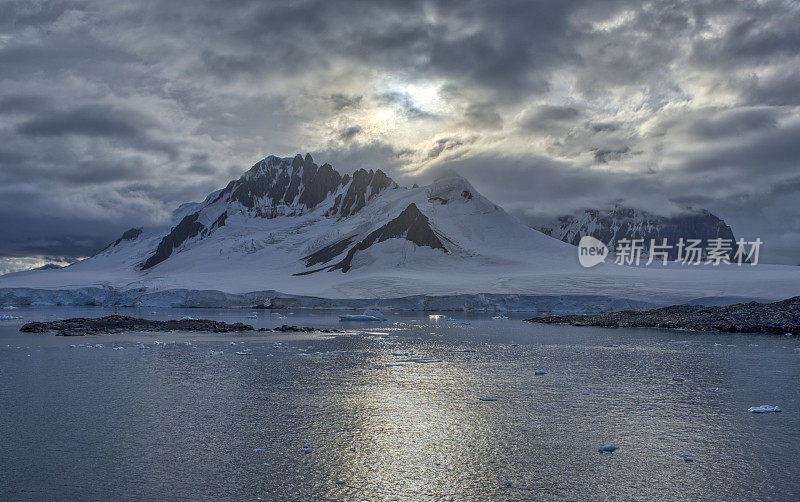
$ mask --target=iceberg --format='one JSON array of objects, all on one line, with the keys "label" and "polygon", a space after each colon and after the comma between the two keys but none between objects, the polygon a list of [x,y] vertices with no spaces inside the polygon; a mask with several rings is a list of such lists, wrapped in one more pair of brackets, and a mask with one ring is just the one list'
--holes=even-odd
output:
[{"label": "iceberg", "polygon": [[750,407],[748,410],[753,413],[762,413],[779,412],[783,411],[777,406],[765,405],[754,407]]},{"label": "iceberg", "polygon": [[21,316],[9,315],[2,314],[4,315],[0,315],[0,320],[14,320],[21,319],[23,318]]},{"label": "iceberg", "polygon": [[385,316],[379,311],[375,309],[367,309],[361,314],[347,314],[339,315],[340,322],[352,321],[381,322],[387,320]]}]

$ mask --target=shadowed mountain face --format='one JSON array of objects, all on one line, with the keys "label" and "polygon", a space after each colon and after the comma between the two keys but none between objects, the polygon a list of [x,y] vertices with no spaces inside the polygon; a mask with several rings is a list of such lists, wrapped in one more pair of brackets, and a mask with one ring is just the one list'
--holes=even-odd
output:
[{"label": "shadowed mountain face", "polygon": [[240,178],[232,181],[215,195],[209,196],[200,209],[184,217],[161,241],[154,252],[141,266],[141,270],[146,270],[168,259],[174,251],[192,238],[209,236],[217,229],[225,225],[228,218],[233,212],[243,212],[252,217],[271,219],[276,217],[301,215],[315,208],[335,195],[330,207],[324,216],[345,218],[360,211],[369,201],[391,186],[398,186],[382,171],[358,169],[351,178],[350,174],[340,175],[330,164],[316,165],[309,153],[304,157],[299,154],[293,158],[268,157],[257,163]]},{"label": "shadowed mountain face", "polygon": [[[546,234],[573,245],[577,245],[582,237],[587,235],[597,238],[613,250],[620,239],[643,239],[645,249],[649,249],[651,239],[655,239],[658,245],[666,238],[669,245],[675,246],[680,239],[701,239],[705,246],[709,239],[721,238],[735,241],[733,231],[724,221],[707,211],[701,210],[681,215],[668,217],[656,215],[635,209],[617,206],[610,210],[587,210],[579,214],[558,217],[556,221],[537,224],[534,228]],[[674,246],[669,252],[670,259],[676,259],[678,251]]]},{"label": "shadowed mountain face", "polygon": [[[353,259],[358,253],[366,250],[375,244],[394,238],[403,238],[420,247],[424,246],[448,252],[431,227],[428,219],[413,202],[395,218],[379,228],[372,232],[350,249],[345,257],[339,262],[328,268],[329,271],[340,270],[345,273],[351,268]],[[355,238],[349,237],[330,245],[315,253],[304,258],[307,266],[329,261],[343,252]],[[316,272],[325,269],[317,269],[300,275]]]}]

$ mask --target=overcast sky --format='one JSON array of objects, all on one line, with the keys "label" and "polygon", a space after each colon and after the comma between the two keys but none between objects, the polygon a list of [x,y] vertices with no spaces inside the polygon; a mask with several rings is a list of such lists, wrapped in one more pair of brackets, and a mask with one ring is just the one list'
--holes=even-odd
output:
[{"label": "overcast sky", "polygon": [[487,196],[519,217],[566,213],[585,207],[608,207],[614,200],[667,215],[688,204],[707,208],[730,223],[737,237],[763,238],[762,260],[800,264],[800,3],[791,1],[519,1],[219,1],[0,0],[0,271],[92,254],[129,227],[165,223],[178,203],[200,199],[265,156],[311,152],[317,162],[330,161],[339,171],[381,167],[402,184],[425,183],[443,169],[455,169]]}]

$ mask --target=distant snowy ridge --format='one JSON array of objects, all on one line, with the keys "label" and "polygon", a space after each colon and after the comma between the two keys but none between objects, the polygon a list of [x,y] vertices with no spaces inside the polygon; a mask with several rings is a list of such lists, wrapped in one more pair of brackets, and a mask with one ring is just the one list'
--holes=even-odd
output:
[{"label": "distant snowy ridge", "polygon": [[[588,209],[576,214],[561,216],[552,221],[534,223],[533,228],[562,241],[577,246],[581,238],[588,235],[596,238],[608,246],[613,252],[619,239],[642,239],[645,250],[649,248],[652,238],[659,244],[666,238],[668,245],[676,246],[680,239],[701,239],[705,245],[709,239],[720,238],[735,241],[732,229],[721,219],[705,210],[697,209],[673,216],[661,216],[644,211],[619,205],[607,210]],[[678,248],[671,248],[668,257],[673,260],[677,258]]]}]

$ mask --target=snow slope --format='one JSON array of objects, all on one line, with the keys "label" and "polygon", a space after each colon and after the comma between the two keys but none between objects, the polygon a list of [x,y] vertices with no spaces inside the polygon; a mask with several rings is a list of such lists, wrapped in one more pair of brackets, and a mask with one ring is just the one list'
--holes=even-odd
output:
[{"label": "snow slope", "polygon": [[479,194],[466,179],[454,175],[424,187],[409,189],[398,186],[381,172],[361,171],[342,177],[328,165],[317,167],[311,158],[266,158],[224,189],[212,193],[201,203],[183,205],[176,213],[172,229],[149,229],[130,233],[95,256],[62,269],[21,272],[0,277],[0,303],[145,304],[212,306],[275,304],[302,306],[360,306],[354,299],[383,300],[385,305],[428,305],[433,297],[450,297],[440,307],[490,308],[492,304],[520,310],[552,309],[575,312],[584,304],[589,311],[677,303],[703,298],[722,303],[726,298],[781,299],[800,294],[800,268],[787,266],[725,267],[623,267],[608,263],[588,270],[579,267],[576,248],[528,227]]}]

